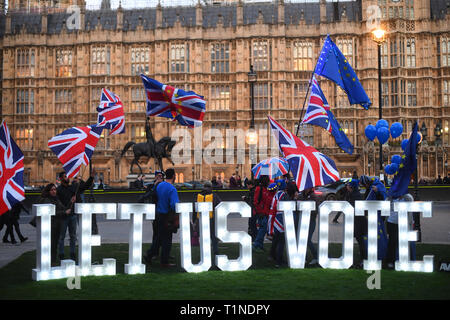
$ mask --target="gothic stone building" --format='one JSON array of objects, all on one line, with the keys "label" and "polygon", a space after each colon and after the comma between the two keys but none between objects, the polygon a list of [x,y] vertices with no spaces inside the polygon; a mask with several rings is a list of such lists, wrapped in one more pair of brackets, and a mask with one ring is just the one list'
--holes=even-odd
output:
[{"label": "gothic stone building", "polygon": [[[353,155],[343,154],[327,131],[317,127],[302,127],[300,133],[305,140],[334,159],[342,176],[350,176],[353,171],[373,175],[378,174],[379,145],[365,139],[364,128],[378,120],[378,93],[377,44],[371,39],[370,5],[380,6],[382,16],[381,23],[388,35],[381,48],[383,117],[391,123],[401,120],[405,134],[383,146],[385,166],[393,154],[400,154],[400,142],[407,137],[416,119],[425,137],[419,149],[419,176],[432,179],[448,173],[450,102],[450,2],[443,0],[381,0],[291,3],[287,1],[256,3],[235,2],[184,7],[158,7],[141,9],[110,9],[90,10],[83,5],[78,12],[68,8],[69,1],[58,2],[56,9],[49,1],[11,1],[7,13],[3,1],[0,16],[1,116],[7,123],[13,136],[25,155],[25,180],[27,185],[41,185],[55,179],[62,166],[47,145],[48,139],[70,127],[96,123],[101,88],[108,88],[121,97],[126,111],[126,134],[111,136],[103,134],[93,156],[93,166],[105,183],[115,186],[125,185],[132,157],[131,151],[121,158],[119,153],[127,141],[144,142],[145,97],[139,73],[143,73],[162,82],[202,94],[207,101],[207,109],[200,135],[210,128],[219,129],[225,137],[227,129],[248,130],[252,116],[249,71],[252,64],[258,76],[254,84],[254,114],[255,128],[260,131],[257,161],[268,156],[274,143],[268,128],[267,114],[271,115],[290,130],[296,130],[310,77],[325,37],[328,33],[351,63],[374,105],[367,111],[358,105],[349,105],[346,95],[333,83],[323,78],[321,86],[336,116],[355,148]],[[214,175],[221,175],[228,179],[235,171],[243,177],[250,173],[249,144],[239,145],[234,142],[234,161],[227,163],[226,152],[209,161],[192,164],[195,156],[193,147],[187,161],[177,164],[178,181],[209,179]],[[156,139],[171,135],[179,126],[165,118],[152,118],[152,132]],[[192,131],[192,141],[180,139],[181,147],[196,143],[204,151],[211,142],[195,139]],[[141,164],[147,174],[155,169],[154,162],[144,160]],[[236,163],[238,152],[245,152],[245,163]]]}]

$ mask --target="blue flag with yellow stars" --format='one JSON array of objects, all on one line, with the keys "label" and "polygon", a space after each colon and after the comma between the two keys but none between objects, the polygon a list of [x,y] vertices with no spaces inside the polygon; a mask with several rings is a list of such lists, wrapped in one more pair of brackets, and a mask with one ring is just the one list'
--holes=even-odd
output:
[{"label": "blue flag with yellow stars", "polygon": [[353,153],[354,148],[348,138],[331,111],[328,103],[315,77],[313,76],[311,87],[311,93],[307,109],[302,121],[303,123],[307,123],[313,125],[321,126],[333,135],[337,145],[343,150],[349,154]]},{"label": "blue flag with yellow stars", "polygon": [[325,77],[339,85],[347,94],[350,104],[359,104],[366,109],[368,109],[372,103],[363,88],[356,74],[348,62],[348,61],[328,35],[326,39],[319,57],[314,73]]},{"label": "blue flag with yellow stars", "polygon": [[392,184],[389,190],[388,195],[393,198],[397,198],[402,196],[408,193],[408,188],[410,181],[412,175],[416,169],[417,165],[416,153],[417,149],[417,138],[418,126],[417,121],[414,126],[406,148],[402,157],[402,162],[399,167],[398,173],[394,176]]}]

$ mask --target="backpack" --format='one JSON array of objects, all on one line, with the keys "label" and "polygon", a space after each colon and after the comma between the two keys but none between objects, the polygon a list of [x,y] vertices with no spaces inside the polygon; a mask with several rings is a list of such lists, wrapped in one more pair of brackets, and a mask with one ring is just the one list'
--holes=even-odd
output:
[{"label": "backpack", "polygon": [[[213,203],[213,193],[205,195],[199,194],[197,196],[197,202],[209,202]],[[213,211],[210,211],[209,214],[210,219],[214,218],[213,217]],[[200,216],[199,212],[198,214],[197,212],[197,218],[201,217]]]}]

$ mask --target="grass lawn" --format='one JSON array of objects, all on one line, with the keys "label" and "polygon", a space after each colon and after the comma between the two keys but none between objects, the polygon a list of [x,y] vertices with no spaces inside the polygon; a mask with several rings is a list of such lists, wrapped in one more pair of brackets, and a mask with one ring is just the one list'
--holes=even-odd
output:
[{"label": "grass lawn", "polygon": [[[101,262],[103,258],[116,258],[117,276],[81,277],[81,290],[69,290],[66,285],[66,279],[32,282],[31,273],[36,263],[34,251],[26,253],[0,270],[0,299],[122,299],[207,300],[211,299],[226,300],[259,300],[274,299],[279,300],[316,299],[334,300],[341,299],[450,299],[450,278],[449,273],[439,271],[438,261],[450,261],[450,246],[417,244],[417,256],[420,261],[425,253],[434,255],[435,268],[433,273],[398,272],[391,270],[381,270],[381,290],[370,290],[365,286],[369,275],[366,271],[357,269],[339,270],[312,268],[296,270],[285,267],[275,269],[272,262],[267,262],[267,253],[253,253],[253,265],[248,271],[224,272],[213,268],[209,271],[197,274],[186,273],[181,267],[178,244],[174,244],[171,253],[176,259],[177,268],[169,270],[159,268],[158,261],[143,275],[124,275],[124,264],[128,262],[128,244],[104,244],[93,248],[92,260]],[[230,259],[236,259],[239,249],[236,244],[228,245],[219,245],[220,254],[227,254]],[[340,250],[340,244],[330,244],[330,257],[337,257]],[[193,248],[194,262],[199,260],[199,249]],[[144,244],[144,251],[148,248],[149,244]],[[266,244],[266,252],[271,245]],[[355,257],[358,251],[355,246]]]}]

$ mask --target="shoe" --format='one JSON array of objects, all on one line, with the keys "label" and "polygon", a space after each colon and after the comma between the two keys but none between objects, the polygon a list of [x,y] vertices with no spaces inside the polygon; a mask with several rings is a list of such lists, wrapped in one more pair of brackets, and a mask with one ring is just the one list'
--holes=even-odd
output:
[{"label": "shoe", "polygon": [[70,257],[70,259],[76,262],[76,256],[73,254],[71,254]]},{"label": "shoe", "polygon": [[64,258],[64,254],[59,254],[59,258],[60,260],[64,260],[65,256]]},{"label": "shoe", "polygon": [[169,268],[176,267],[176,265],[172,263],[169,263],[165,264],[161,264],[161,267],[164,268]]},{"label": "shoe", "polygon": [[333,220],[332,223],[334,224],[338,224],[340,223],[336,220]]},{"label": "shoe", "polygon": [[313,259],[307,264],[310,265],[314,265],[318,264],[318,260],[317,259]]},{"label": "shoe", "polygon": [[10,243],[10,241],[6,239],[3,239],[3,243]]},{"label": "shoe", "polygon": [[12,239],[11,244],[17,244],[17,241],[13,240]]},{"label": "shoe", "polygon": [[387,265],[387,269],[394,269],[395,267],[393,263],[388,263]]},{"label": "shoe", "polygon": [[280,268],[280,265],[276,264],[275,263],[275,268]]},{"label": "shoe", "polygon": [[24,237],[21,241],[21,243],[22,243],[28,240],[28,237]]}]

